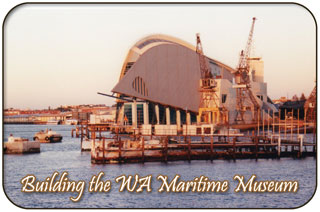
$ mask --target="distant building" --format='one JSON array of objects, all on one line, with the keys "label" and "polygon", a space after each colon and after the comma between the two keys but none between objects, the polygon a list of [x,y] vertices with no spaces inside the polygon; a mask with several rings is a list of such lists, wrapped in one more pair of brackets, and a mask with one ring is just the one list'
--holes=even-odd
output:
[{"label": "distant building", "polygon": [[14,109],[10,108],[12,109],[5,109],[4,112],[4,116],[20,115],[18,114],[20,114],[20,110]]},{"label": "distant building", "polygon": [[57,121],[60,123],[64,122],[66,119],[71,118],[71,113],[50,114],[35,114],[32,113],[28,114],[24,114],[8,116],[4,116],[4,123],[7,124],[24,124],[22,123],[29,124],[45,124],[49,122],[50,121]]},{"label": "distant building", "polygon": [[278,99],[273,100],[274,104],[280,104],[284,103],[288,101],[290,101],[290,99],[288,99],[285,97],[281,97]]}]

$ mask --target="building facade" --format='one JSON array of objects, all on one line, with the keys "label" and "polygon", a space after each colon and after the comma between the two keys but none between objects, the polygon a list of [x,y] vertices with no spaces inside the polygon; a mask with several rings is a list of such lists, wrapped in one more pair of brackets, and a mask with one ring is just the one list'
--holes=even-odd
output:
[{"label": "building facade", "polygon": [[[193,125],[206,124],[198,117],[200,98],[199,88],[200,72],[199,57],[195,50],[195,46],[179,39],[163,35],[153,35],[143,39],[138,42],[131,48],[123,65],[120,75],[119,81],[111,91],[117,94],[120,100],[117,100],[117,107],[116,122],[121,125],[129,125],[136,127],[147,125],[172,125],[172,128],[182,129],[184,125]],[[210,114],[210,120],[206,120],[207,124],[235,123],[236,109],[236,94],[234,74],[235,70],[228,66],[212,58],[206,57],[211,70],[212,75],[217,84],[216,95],[216,107],[226,109],[226,113],[223,117],[220,112]],[[267,95],[267,85],[263,80],[263,61],[259,58],[251,58],[249,62],[250,66],[251,88],[257,101],[263,110],[276,110],[271,101]],[[250,111],[245,113],[245,119],[249,124],[252,117]]]}]

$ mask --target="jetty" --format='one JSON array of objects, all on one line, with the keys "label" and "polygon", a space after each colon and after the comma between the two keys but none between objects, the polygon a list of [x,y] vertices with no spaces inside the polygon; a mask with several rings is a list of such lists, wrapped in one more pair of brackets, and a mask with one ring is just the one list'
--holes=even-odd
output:
[{"label": "jetty", "polygon": [[185,124],[178,127],[171,125],[139,125],[135,127],[131,125],[125,127],[130,127],[130,131],[125,129],[123,125],[109,123],[107,124],[94,124],[86,123],[80,126],[79,132],[81,151],[91,151],[91,163],[96,164],[127,163],[160,162],[176,161],[181,160],[187,161],[198,160],[214,160],[221,159],[230,160],[291,157],[293,158],[316,157],[317,147],[317,143],[316,120],[308,120],[305,115],[303,119],[287,116],[286,113],[284,119],[279,118],[281,114],[278,114],[278,117],[274,114],[266,120],[259,117],[256,123],[250,130],[244,130],[236,129],[227,122],[223,125],[203,124]]},{"label": "jetty", "polygon": [[145,136],[136,137],[135,139],[124,139],[118,135],[113,138],[104,138],[97,140],[92,140],[91,145],[91,162],[95,164],[123,163],[142,162],[152,162],[159,161],[164,162],[182,160],[205,160],[226,159],[230,160],[243,159],[275,158],[286,157],[302,158],[308,156],[316,156],[316,144],[304,141],[304,137],[300,136],[298,142],[290,141],[277,136],[268,137],[256,136],[219,135],[195,137],[191,136],[182,136],[174,137],[173,136],[153,136],[153,139],[147,140]]},{"label": "jetty", "polygon": [[32,141],[27,140],[29,139],[24,138],[12,137],[10,140],[10,141],[4,143],[4,153],[7,154],[19,154],[36,153],[40,153],[40,142]]},{"label": "jetty", "polygon": [[[316,157],[316,133],[314,129],[312,133],[307,133],[307,128],[308,124],[297,121],[290,121],[291,129],[287,130],[287,123],[282,123],[278,121],[267,125],[262,124],[254,131],[246,131],[246,133],[241,133],[233,129],[221,130],[219,133],[195,135],[182,134],[168,135],[160,134],[162,135],[146,134],[142,131],[137,134],[123,134],[115,128],[116,133],[112,134],[106,134],[106,132],[110,132],[110,128],[102,125],[87,125],[81,128],[81,147],[82,151],[91,151],[91,163],[96,164],[127,163],[160,162],[176,161],[181,160],[187,161],[196,160],[208,160],[212,161],[218,159],[234,160],[243,159],[275,158],[290,157],[295,158]],[[184,131],[186,133],[191,131]]]}]

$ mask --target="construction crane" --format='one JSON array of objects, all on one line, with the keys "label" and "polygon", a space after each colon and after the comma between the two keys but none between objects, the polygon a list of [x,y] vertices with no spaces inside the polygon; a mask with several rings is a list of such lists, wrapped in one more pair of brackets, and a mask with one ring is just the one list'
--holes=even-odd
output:
[{"label": "construction crane", "polygon": [[249,62],[250,54],[252,42],[254,27],[256,19],[257,18],[253,17],[251,28],[246,46],[245,51],[242,50],[240,56],[238,65],[237,70],[235,73],[236,89],[236,94],[237,104],[235,120],[238,123],[245,123],[244,119],[244,115],[246,111],[251,110],[253,113],[253,121],[257,121],[257,116],[260,106],[253,94],[250,88],[250,84],[249,69],[250,71]]},{"label": "construction crane", "polygon": [[199,58],[201,76],[200,83],[200,104],[199,109],[198,122],[213,123],[215,119],[216,116],[219,121],[222,112],[225,111],[223,108],[219,108],[218,103],[217,103],[219,99],[216,93],[217,85],[216,81],[214,79],[209,65],[208,62],[203,53],[202,43],[201,42],[199,33],[197,33],[196,36],[197,45],[196,46],[196,53],[198,54]]}]

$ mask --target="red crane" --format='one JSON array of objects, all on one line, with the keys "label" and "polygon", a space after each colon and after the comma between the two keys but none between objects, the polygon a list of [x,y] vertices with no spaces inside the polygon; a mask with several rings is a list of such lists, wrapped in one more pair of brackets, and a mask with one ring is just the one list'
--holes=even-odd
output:
[{"label": "red crane", "polygon": [[251,28],[246,46],[245,51],[242,50],[240,56],[238,65],[237,70],[235,73],[236,83],[237,83],[236,90],[236,94],[237,104],[235,121],[239,123],[239,122],[244,123],[244,115],[246,111],[251,110],[253,111],[253,121],[257,121],[257,115],[259,108],[260,110],[260,106],[259,104],[255,98],[250,88],[250,84],[249,71],[250,69],[248,59],[249,61],[252,42],[253,32],[256,19],[257,18],[253,17]]},{"label": "red crane", "polygon": [[196,36],[197,45],[196,46],[196,51],[199,57],[200,69],[201,74],[200,85],[200,96],[199,117],[199,121],[202,122],[209,123],[213,123],[213,117],[222,117],[222,121],[223,120],[225,109],[223,106],[219,108],[219,107],[218,103],[219,99],[216,93],[217,85],[216,81],[214,79],[207,59],[204,55],[199,33],[197,33]]}]

